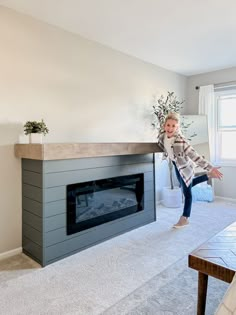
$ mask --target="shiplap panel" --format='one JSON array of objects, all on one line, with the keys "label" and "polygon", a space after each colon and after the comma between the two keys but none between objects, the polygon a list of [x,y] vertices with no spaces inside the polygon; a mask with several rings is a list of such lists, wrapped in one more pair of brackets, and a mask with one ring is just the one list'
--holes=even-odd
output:
[{"label": "shiplap panel", "polygon": [[134,174],[138,174],[142,172],[151,172],[152,168],[152,164],[146,163],[144,164],[139,164],[127,165],[108,167],[101,167],[93,169],[77,170],[62,172],[45,174],[44,179],[44,187],[47,188],[57,186],[67,185],[73,183],[79,183],[88,181],[97,180],[114,177],[118,176],[122,176]]},{"label": "shiplap panel", "polygon": [[41,174],[43,173],[43,161],[28,159],[22,159],[22,169],[25,170],[33,171]]},{"label": "shiplap panel", "polygon": [[43,181],[42,183],[43,174],[42,174],[27,170],[23,170],[25,171],[22,174],[22,181],[25,185],[26,184],[34,186],[41,188],[43,187]]},{"label": "shiplap panel", "polygon": [[101,157],[93,158],[85,158],[68,160],[46,161],[44,163],[44,174],[51,173],[55,173],[63,171],[81,170],[102,167],[109,167],[113,166],[133,164],[144,163],[153,163],[153,154],[147,154],[145,155],[132,155],[132,158],[130,158],[130,155],[124,156]]},{"label": "shiplap panel", "polygon": [[57,200],[52,202],[48,202],[44,204],[44,212],[45,218],[53,216],[67,212],[66,211],[66,199],[61,199],[63,200]]},{"label": "shiplap panel", "polygon": [[43,242],[42,237],[43,239],[43,234],[42,232],[37,230],[26,224],[23,224],[23,236],[37,244],[42,247],[43,246]]},{"label": "shiplap panel", "polygon": [[63,213],[58,215],[46,218],[45,217],[44,224],[45,232],[46,232],[63,227],[66,225],[66,213]]},{"label": "shiplap panel", "polygon": [[[143,155],[134,155],[114,157],[107,157],[83,159],[48,161],[32,161],[24,160],[22,164],[23,196],[23,250],[42,264],[44,265],[100,242],[104,240],[134,228],[155,220],[154,170],[154,161],[152,153]],[[70,235],[66,235],[66,185],[119,176],[130,175],[144,173],[144,210],[128,216]]]},{"label": "shiplap panel", "polygon": [[[101,224],[101,225],[94,227],[91,228],[71,235],[67,235],[66,230],[66,226],[64,226],[60,228],[48,230],[45,234],[45,247],[47,247],[70,239],[78,236],[79,235],[87,234],[88,232],[88,239],[92,230],[96,230],[99,229],[98,235],[97,236],[98,240],[100,239],[103,234],[104,224]],[[154,221],[154,214],[153,203],[154,202],[150,201],[146,203],[145,213],[146,212],[150,212],[150,217],[152,217]],[[114,224],[117,224],[119,220],[120,221],[122,225],[123,220],[127,220],[127,216],[122,218],[115,220],[117,221],[112,221],[105,223],[107,229],[107,225],[110,224],[114,227],[113,223]],[[132,214],[132,216],[138,215],[139,217],[140,213],[134,213],[136,214]],[[128,218],[132,221],[132,217]]]},{"label": "shiplap panel", "polygon": [[65,200],[66,198],[66,191],[65,186],[59,186],[55,187],[45,188],[43,191],[43,200],[45,203],[50,202],[62,200]]},{"label": "shiplap panel", "polygon": [[43,208],[43,203],[26,197],[23,197],[22,199],[22,203],[23,209],[36,215],[40,217],[42,217],[43,213],[42,214]]},{"label": "shiplap panel", "polygon": [[43,226],[42,218],[27,211],[26,212],[23,208],[22,222],[32,227],[37,230],[42,232],[42,224]]},{"label": "shiplap panel", "polygon": [[43,251],[42,247],[23,235],[22,239],[22,243],[23,251],[26,255],[27,254],[38,262],[42,265],[44,266]]},{"label": "shiplap panel", "polygon": [[[59,229],[64,228],[66,228],[66,212],[64,212],[64,213],[49,217],[45,218],[44,221],[44,225],[45,233]],[[154,212],[154,199],[153,194],[149,194],[149,196],[145,196],[144,201],[144,210],[142,211],[150,211]],[[127,216],[126,217],[122,217],[121,219],[114,220],[116,221],[126,219],[129,217]],[[67,237],[66,233],[64,236],[64,239],[68,238]],[[139,212],[134,214],[136,214],[138,213],[139,216]],[[109,223],[104,223],[106,224],[110,223],[108,222]],[[115,222],[114,221],[110,221],[113,222]]]},{"label": "shiplap panel", "polygon": [[42,188],[36,187],[28,184],[24,184],[23,182],[22,187],[22,196],[40,202],[44,201],[43,200],[43,195]]},{"label": "shiplap panel", "polygon": [[110,221],[106,226],[106,229],[99,226],[92,230],[89,234],[87,233],[82,235],[78,235],[78,237],[71,238],[65,241],[45,248],[45,252],[46,262],[65,255],[75,251],[79,251],[92,245],[92,244],[96,244],[110,238],[120,234],[124,232],[138,227],[153,221],[153,213],[149,212],[145,212],[144,215],[132,215],[132,220],[122,220],[118,222],[118,224],[113,221],[112,225]]}]

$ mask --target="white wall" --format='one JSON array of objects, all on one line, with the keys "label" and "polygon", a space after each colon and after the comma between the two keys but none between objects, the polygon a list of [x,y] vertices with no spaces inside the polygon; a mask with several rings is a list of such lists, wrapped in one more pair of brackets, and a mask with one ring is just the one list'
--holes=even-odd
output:
[{"label": "white wall", "polygon": [[113,142],[154,141],[155,138],[151,129],[151,103],[152,95],[174,91],[181,98],[185,98],[186,78],[177,74],[130,57],[52,26],[45,24],[0,6],[0,108],[1,112],[0,121],[0,216],[0,253],[12,250],[21,246],[21,169],[20,160],[14,157],[14,145],[18,140],[19,135],[23,133],[23,124],[28,120],[39,120],[43,117],[51,132],[45,138],[45,142]]},{"label": "white wall", "polygon": [[[236,81],[236,67],[212,72],[199,75],[192,76],[187,79],[187,105],[185,110],[186,114],[198,114],[198,104],[199,90],[195,90],[195,86],[202,86],[212,84],[218,84]],[[224,175],[224,177],[222,181],[215,180],[214,183],[215,190],[215,194],[222,197],[236,199],[236,195],[235,184],[234,180],[236,177],[236,167],[222,167],[222,171]]]},{"label": "white wall", "polygon": [[191,76],[187,78],[187,93],[186,104],[185,113],[188,114],[198,114],[198,102],[199,92],[200,91],[195,89],[196,86],[202,86],[212,84],[218,84],[236,81],[236,67],[235,67],[227,69],[221,70],[220,70],[197,75]]}]

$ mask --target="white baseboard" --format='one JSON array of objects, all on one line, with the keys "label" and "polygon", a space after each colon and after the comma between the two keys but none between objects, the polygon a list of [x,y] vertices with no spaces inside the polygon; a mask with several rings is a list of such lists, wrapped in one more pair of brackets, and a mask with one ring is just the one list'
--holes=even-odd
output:
[{"label": "white baseboard", "polygon": [[15,249],[2,253],[0,253],[0,260],[2,260],[18,254],[22,253],[22,247],[20,247]]},{"label": "white baseboard", "polygon": [[228,198],[219,196],[215,196],[215,198],[226,201],[234,203],[236,203],[236,199],[232,198]]},{"label": "white baseboard", "polygon": [[[216,199],[227,201],[232,203],[236,203],[236,199],[232,198],[228,198],[214,195],[216,196],[213,197]],[[160,200],[156,202],[156,205],[162,205],[162,200]]]}]

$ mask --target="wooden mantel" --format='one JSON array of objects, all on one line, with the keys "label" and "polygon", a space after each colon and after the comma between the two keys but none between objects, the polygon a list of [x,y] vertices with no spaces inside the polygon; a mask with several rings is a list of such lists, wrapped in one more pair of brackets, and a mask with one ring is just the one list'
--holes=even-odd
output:
[{"label": "wooden mantel", "polygon": [[39,160],[49,160],[72,159],[89,157],[110,156],[120,155],[141,154],[145,154],[150,153],[161,152],[161,150],[155,142],[148,143],[146,142],[141,142],[137,143],[58,143],[36,144],[15,144],[15,156],[19,158]]}]

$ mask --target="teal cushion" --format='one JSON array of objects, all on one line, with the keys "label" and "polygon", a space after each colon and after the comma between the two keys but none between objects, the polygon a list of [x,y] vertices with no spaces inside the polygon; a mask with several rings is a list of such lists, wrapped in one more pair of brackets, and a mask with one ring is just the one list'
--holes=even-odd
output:
[{"label": "teal cushion", "polygon": [[192,193],[193,201],[203,201],[212,202],[214,198],[213,197],[213,191],[212,186],[208,185],[201,186],[201,184],[200,184],[193,187],[192,188]]}]

